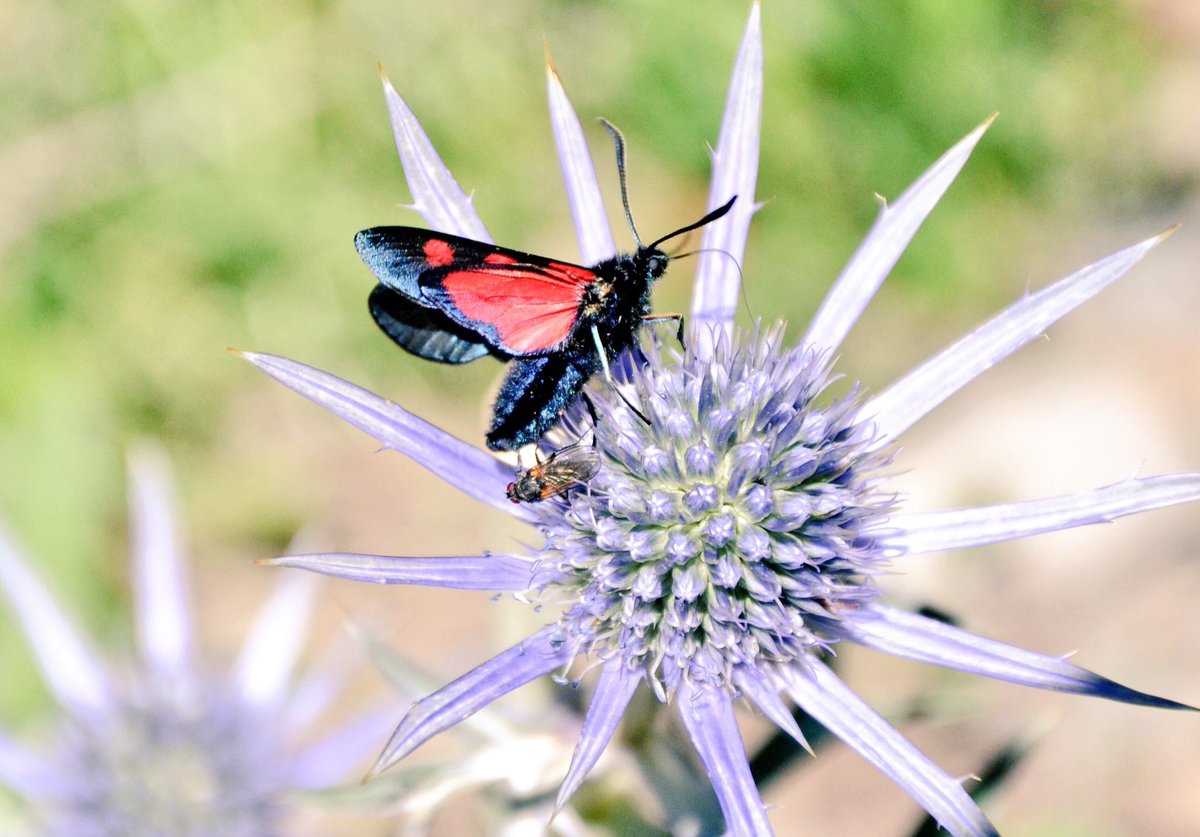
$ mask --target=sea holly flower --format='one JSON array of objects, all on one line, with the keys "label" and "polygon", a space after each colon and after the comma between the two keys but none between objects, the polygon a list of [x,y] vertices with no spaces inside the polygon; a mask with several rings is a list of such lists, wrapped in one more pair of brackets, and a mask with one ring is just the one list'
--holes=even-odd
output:
[{"label": "sea holly flower", "polygon": [[[799,344],[788,348],[777,325],[741,335],[731,327],[748,224],[753,213],[762,89],[760,21],[756,4],[741,43],[716,151],[710,209],[738,194],[733,212],[706,227],[685,347],[644,339],[644,360],[628,366],[621,393],[599,380],[590,386],[601,469],[586,487],[534,505],[510,505],[504,494],[512,469],[380,397],[295,361],[263,354],[245,355],[265,372],[433,471],[479,501],[513,514],[540,530],[544,545],[531,553],[423,558],[338,553],[283,557],[274,563],[362,581],[504,591],[562,605],[562,613],[537,632],[414,705],[385,746],[375,771],[391,767],[430,738],[527,682],[553,672],[598,668],[580,740],[558,797],[560,807],[575,792],[612,737],[634,691],[643,686],[674,708],[710,778],[730,833],[763,835],[772,831],[736,725],[733,702],[744,697],[803,744],[791,705],[804,710],[892,779],[954,835],[991,835],[995,829],[955,777],[946,774],[846,687],[825,661],[836,644],[849,641],[902,657],[1030,686],[1164,708],[1187,706],[1133,690],[1057,657],[1030,652],[881,602],[878,576],[908,556],[1019,538],[1200,499],[1200,473],[1132,479],[1081,494],[914,515],[887,489],[885,473],[902,432],[967,383],[1130,270],[1163,236],[1130,246],[1029,295],[874,396],[854,387],[838,399],[827,395],[833,355],[918,228],[965,163],[990,120],[953,147],[892,204],[883,206],[879,218],[827,296]],[[486,230],[402,99],[385,79],[385,93],[414,208],[436,230],[487,240]],[[583,135],[553,68],[547,67],[551,120],[585,264],[611,256],[614,249]],[[588,417],[566,416],[561,438],[570,441],[592,424]]]},{"label": "sea holly flower", "polygon": [[175,519],[167,461],[160,449],[145,446],[130,457],[130,489],[137,652],[132,664],[107,668],[8,536],[0,530],[0,584],[62,714],[51,750],[35,750],[0,732],[0,781],[28,803],[28,814],[39,833],[70,835],[133,834],[280,834],[296,811],[290,793],[319,789],[348,778],[383,731],[378,715],[364,715],[319,738],[304,744],[308,729],[339,693],[334,670],[316,671],[289,688],[306,635],[315,586],[292,579],[282,582],[254,624],[237,663],[227,675],[219,675],[196,657],[188,585]]}]

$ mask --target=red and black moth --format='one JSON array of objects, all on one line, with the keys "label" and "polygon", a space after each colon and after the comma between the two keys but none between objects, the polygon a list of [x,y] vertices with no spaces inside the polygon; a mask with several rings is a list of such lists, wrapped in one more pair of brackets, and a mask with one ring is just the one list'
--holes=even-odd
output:
[{"label": "red and black moth", "polygon": [[615,140],[623,203],[638,248],[587,267],[433,231],[408,227],[375,227],[358,232],[354,241],[360,256],[380,281],[369,297],[370,312],[381,329],[402,348],[422,358],[451,364],[466,363],[488,354],[512,363],[495,402],[486,441],[492,450],[513,450],[539,440],[580,394],[590,377],[634,344],[640,327],[647,322],[680,318],[650,316],[650,296],[653,283],[664,274],[671,258],[660,247],[664,242],[720,218],[730,210],[737,196],[699,220],[643,246],[633,226],[624,177],[624,142],[616,129],[604,122]]}]

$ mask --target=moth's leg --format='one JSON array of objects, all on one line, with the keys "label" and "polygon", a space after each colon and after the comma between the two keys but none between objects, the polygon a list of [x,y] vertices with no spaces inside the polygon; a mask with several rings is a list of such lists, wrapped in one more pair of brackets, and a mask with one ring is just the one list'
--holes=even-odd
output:
[{"label": "moth's leg", "polygon": [[644,315],[642,319],[644,323],[651,325],[659,324],[670,321],[676,323],[676,337],[682,348],[684,344],[684,332],[685,320],[683,314],[671,313],[673,314],[651,315]]}]

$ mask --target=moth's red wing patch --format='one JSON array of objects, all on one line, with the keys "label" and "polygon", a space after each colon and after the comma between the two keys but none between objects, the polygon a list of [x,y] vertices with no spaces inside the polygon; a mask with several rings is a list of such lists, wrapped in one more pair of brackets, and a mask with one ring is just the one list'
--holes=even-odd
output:
[{"label": "moth's red wing patch", "polygon": [[423,244],[423,252],[429,267],[438,267],[453,264],[455,257],[455,252],[453,246],[445,240],[431,238]]},{"label": "moth's red wing patch", "polygon": [[425,286],[425,291],[459,322],[482,333],[489,332],[501,350],[516,356],[538,354],[554,350],[568,338],[574,325],[584,287],[596,278],[594,272],[581,266],[555,262],[532,264],[506,261],[507,256],[495,254],[482,260],[489,266],[452,270]]}]

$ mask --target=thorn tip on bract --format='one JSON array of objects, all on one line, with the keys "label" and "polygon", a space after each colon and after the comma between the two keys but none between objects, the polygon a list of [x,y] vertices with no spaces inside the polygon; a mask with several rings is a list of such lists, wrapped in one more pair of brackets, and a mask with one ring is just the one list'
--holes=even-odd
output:
[{"label": "thorn tip on bract", "polygon": [[1156,245],[1172,235],[1181,228],[1182,223],[1176,223],[1155,236],[1153,240]]}]

